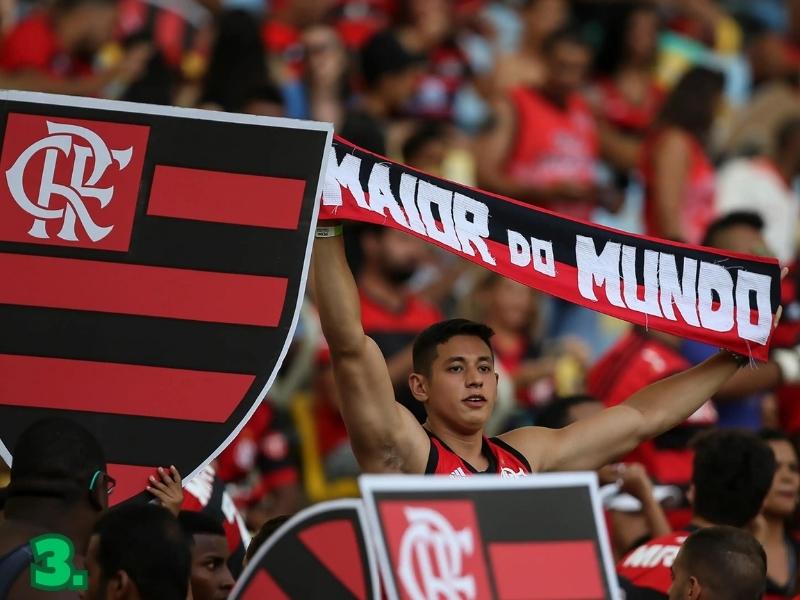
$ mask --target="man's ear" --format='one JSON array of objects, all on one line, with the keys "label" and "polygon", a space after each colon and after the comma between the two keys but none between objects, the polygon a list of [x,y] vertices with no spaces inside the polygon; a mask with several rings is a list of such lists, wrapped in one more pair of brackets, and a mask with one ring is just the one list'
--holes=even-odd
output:
[{"label": "man's ear", "polygon": [[694,505],[695,493],[695,488],[693,483],[691,483],[687,491],[686,496],[688,501],[690,505]]},{"label": "man's ear", "polygon": [[699,582],[697,578],[691,575],[688,579],[688,600],[699,600],[702,593],[702,589]]},{"label": "man's ear", "polygon": [[428,401],[428,382],[426,377],[418,373],[410,373],[408,382],[410,390],[415,399],[424,403]]},{"label": "man's ear", "polygon": [[106,597],[113,600],[137,597],[138,593],[134,582],[124,570],[119,570],[108,578],[106,590],[107,595]]},{"label": "man's ear", "polygon": [[97,482],[91,490],[88,491],[89,496],[89,500],[92,506],[96,511],[101,512],[108,508],[108,495],[104,486],[100,484],[103,482]]}]

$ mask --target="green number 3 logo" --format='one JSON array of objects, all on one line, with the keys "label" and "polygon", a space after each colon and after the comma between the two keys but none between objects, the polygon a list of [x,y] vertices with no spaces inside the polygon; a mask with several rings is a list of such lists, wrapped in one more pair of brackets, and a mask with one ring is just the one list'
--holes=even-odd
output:
[{"label": "green number 3 logo", "polygon": [[34,562],[31,567],[31,586],[36,589],[48,591],[73,590],[86,589],[88,582],[87,571],[76,570],[72,562],[74,555],[74,547],[72,541],[67,537],[57,534],[46,534],[30,540],[30,544]]}]

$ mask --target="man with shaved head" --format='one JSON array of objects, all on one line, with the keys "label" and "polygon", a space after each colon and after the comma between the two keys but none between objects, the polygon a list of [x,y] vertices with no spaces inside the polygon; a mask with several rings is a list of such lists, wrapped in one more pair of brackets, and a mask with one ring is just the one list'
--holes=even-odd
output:
[{"label": "man with shaved head", "polygon": [[766,555],[761,545],[750,533],[738,528],[727,526],[715,526],[699,530],[690,535],[683,544],[672,567],[672,584],[669,591],[669,600],[760,600],[766,588]]}]

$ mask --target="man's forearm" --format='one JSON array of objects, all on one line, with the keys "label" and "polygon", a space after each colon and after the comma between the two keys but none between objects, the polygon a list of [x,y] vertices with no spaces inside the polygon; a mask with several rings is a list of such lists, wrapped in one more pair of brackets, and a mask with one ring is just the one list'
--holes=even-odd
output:
[{"label": "man's forearm", "polygon": [[637,436],[641,442],[656,436],[682,423],[716,393],[719,389],[739,368],[739,364],[733,356],[725,352],[721,352],[693,368],[655,383],[636,393],[622,404],[635,410],[641,414],[641,422]]},{"label": "man's forearm", "polygon": [[318,238],[315,242],[312,258],[316,303],[318,308],[322,330],[333,354],[361,351],[364,341],[364,333],[360,318],[360,302],[355,281],[346,260],[342,236],[328,238]]}]

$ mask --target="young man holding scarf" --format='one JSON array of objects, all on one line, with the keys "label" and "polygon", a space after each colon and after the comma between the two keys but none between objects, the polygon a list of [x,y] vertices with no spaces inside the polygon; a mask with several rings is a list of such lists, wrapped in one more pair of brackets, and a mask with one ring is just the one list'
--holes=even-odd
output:
[{"label": "young man holding scarf", "polygon": [[359,466],[367,473],[450,474],[453,478],[489,471],[509,477],[535,472],[596,469],[635,448],[638,444],[680,424],[718,390],[720,386],[748,360],[724,350],[696,367],[642,389],[624,402],[564,428],[552,430],[536,427],[522,427],[488,440],[483,429],[490,416],[496,399],[497,379],[490,345],[491,329],[481,324],[461,319],[440,322],[423,331],[414,343],[413,356],[414,371],[408,378],[412,396],[426,407],[427,421],[421,426],[408,410],[395,401],[394,392],[384,358],[374,341],[365,335],[361,322],[358,291],[345,257],[340,225],[319,227],[312,262],[315,294],[323,331],[329,345],[344,419]]}]

